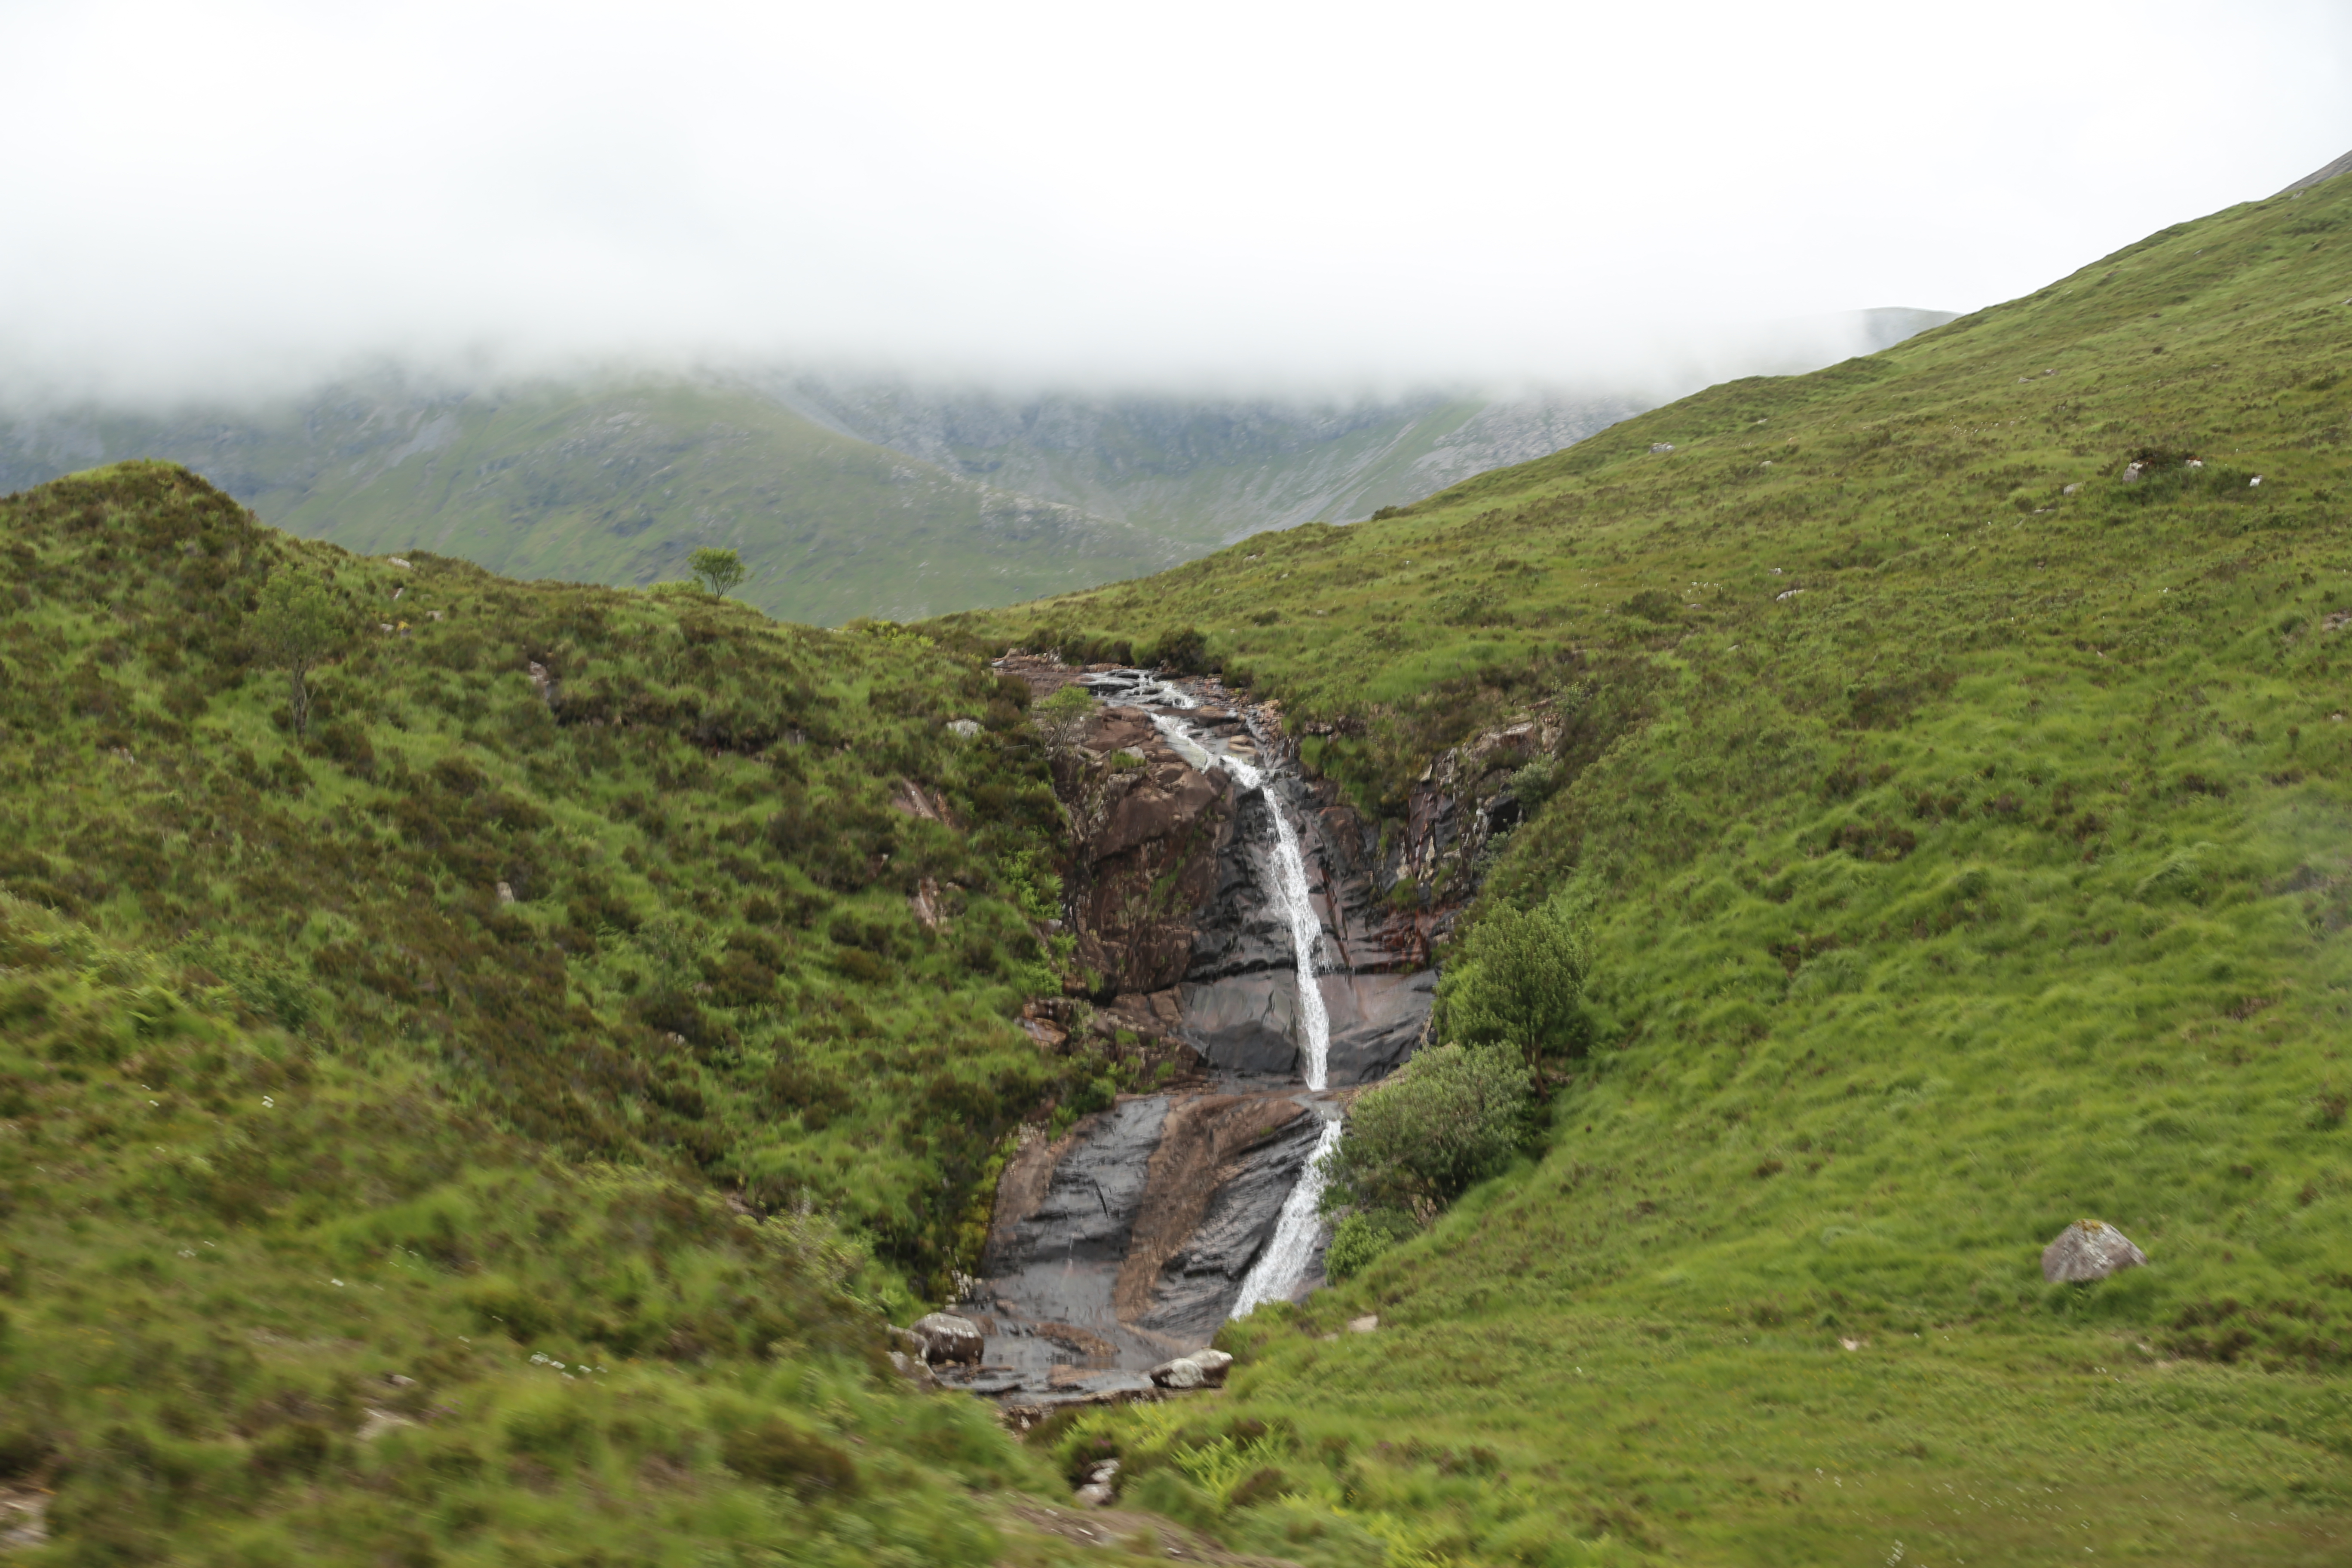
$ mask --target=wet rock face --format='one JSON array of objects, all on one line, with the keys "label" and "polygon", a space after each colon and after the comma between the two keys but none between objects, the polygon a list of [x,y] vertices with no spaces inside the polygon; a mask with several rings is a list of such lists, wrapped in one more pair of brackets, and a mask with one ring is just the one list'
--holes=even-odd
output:
[{"label": "wet rock face", "polygon": [[1316,1144],[1321,1123],[1313,1114],[1297,1114],[1259,1139],[1245,1156],[1221,1171],[1182,1246],[1168,1256],[1156,1273],[1150,1307],[1136,1319],[1138,1325],[1181,1342],[1204,1344],[1231,1312],[1246,1276],[1273,1235],[1282,1209]]},{"label": "wet rock face", "polygon": [[1290,1093],[1139,1095],[1079,1123],[1057,1143],[1034,1142],[1020,1151],[1000,1182],[996,1213],[983,1262],[986,1342],[974,1385],[1052,1398],[1097,1395],[1175,1354],[1203,1346],[1230,1310],[1249,1267],[1265,1245],[1317,1133],[1319,1120]]},{"label": "wet rock face", "polygon": [[[1269,1242],[1333,1108],[1304,1090],[1297,945],[1276,876],[1277,810],[1295,831],[1319,931],[1313,977],[1328,1020],[1328,1083],[1338,1088],[1373,1081],[1395,1070],[1422,1041],[1434,995],[1429,948],[1446,914],[1390,900],[1402,861],[1352,810],[1286,773],[1245,791],[1227,766],[1196,766],[1202,747],[1265,773],[1285,745],[1263,710],[1249,716],[1209,682],[1192,682],[1193,708],[1118,671],[1085,674],[1108,704],[1089,718],[1056,770],[1075,828],[1067,914],[1095,990],[1090,1003],[1033,1003],[1027,1026],[1051,1050],[1102,1049],[1102,1036],[1134,1040],[1192,1080],[1168,1092],[1128,1097],[1054,1142],[1033,1137],[1003,1172],[972,1315],[986,1335],[981,1365],[947,1373],[975,1390],[1039,1405],[1149,1394],[1151,1370],[1199,1351],[1225,1319]],[[1168,702],[1190,738],[1181,751],[1129,699]]]},{"label": "wet rock face", "polygon": [[1184,979],[1201,984],[1241,974],[1295,969],[1296,960],[1289,925],[1274,900],[1275,874],[1272,853],[1275,832],[1268,793],[1262,790],[1242,795],[1235,803],[1232,830],[1218,846],[1213,893],[1199,912]]},{"label": "wet rock face", "polygon": [[1162,1097],[1145,1097],[1125,1102],[1100,1116],[1054,1166],[1046,1191],[1034,1210],[1018,1224],[1020,1252],[1026,1259],[1052,1264],[1121,1262],[1124,1258],[1142,1195],[1149,1162],[1158,1142],[1168,1102]]},{"label": "wet rock face", "polygon": [[1297,984],[1295,973],[1264,971],[1202,984],[1188,984],[1179,988],[1184,1035],[1215,1071],[1231,1079],[1293,1080],[1300,1077],[1300,1047],[1296,1037]]},{"label": "wet rock face", "polygon": [[1328,1083],[1339,1088],[1374,1081],[1397,1068],[1419,1044],[1434,1003],[1434,973],[1429,967],[1431,940],[1450,922],[1451,911],[1400,910],[1384,896],[1394,877],[1380,858],[1377,837],[1349,807],[1328,804],[1295,781],[1278,780],[1235,801],[1233,831],[1219,851],[1216,896],[1198,917],[1192,967],[1180,989],[1185,1037],[1214,1069],[1242,1080],[1295,1078],[1302,1071],[1297,1032],[1297,956],[1287,919],[1276,900],[1272,817],[1276,791],[1298,830],[1314,905],[1319,919],[1318,982],[1330,1027]]},{"label": "wet rock face", "polygon": [[1073,818],[1075,841],[1068,895],[1080,965],[1095,978],[1098,994],[1159,992],[1181,979],[1190,965],[1198,910],[1211,902],[1219,872],[1218,848],[1231,834],[1232,786],[1227,774],[1197,771],[1171,748],[1141,710],[1116,707],[1093,715],[1056,775]]},{"label": "wet rock face", "polygon": [[1333,1022],[1328,1054],[1328,1083],[1335,1088],[1370,1084],[1393,1073],[1419,1047],[1428,1028],[1434,1000],[1436,973],[1422,970],[1411,973],[1323,976],[1326,1008]]}]

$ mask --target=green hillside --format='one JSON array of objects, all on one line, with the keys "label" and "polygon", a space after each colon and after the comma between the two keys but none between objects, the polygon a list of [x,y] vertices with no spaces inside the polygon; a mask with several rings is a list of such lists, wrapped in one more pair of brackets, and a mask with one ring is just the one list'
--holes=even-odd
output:
[{"label": "green hillside", "polygon": [[741,388],[681,379],[652,378],[612,384],[542,385],[515,391],[438,395],[397,385],[343,387],[274,409],[211,409],[168,419],[92,410],[16,422],[0,474],[24,484],[103,459],[162,458],[194,466],[276,526],[367,553],[426,549],[511,575],[635,585],[681,578],[693,548],[736,548],[752,571],[743,597],[777,616],[821,624],[1006,603],[1172,563],[1189,552],[1150,532],[963,477],[839,433]]},{"label": "green hillside", "polygon": [[[1041,1055],[1009,1016],[1059,978],[1042,921],[1057,905],[1058,811],[1021,701],[972,658],[889,629],[836,634],[785,626],[689,589],[649,593],[509,582],[444,557],[369,558],[279,535],[184,468],[150,462],[94,471],[0,500],[0,1531],[45,1501],[54,1543],[26,1563],[705,1563],[1058,1562],[998,1500],[1006,1487],[1052,1485],[974,1402],[913,1398],[883,1359],[884,1331],[971,1260],[1001,1139],[1040,1104],[1100,1105],[1124,1079],[1115,1061]],[[277,603],[285,584],[325,608],[335,643],[309,678],[310,732],[296,731]]]},{"label": "green hillside", "polygon": [[1534,395],[1505,398],[1438,394],[1347,404],[1169,396],[1011,395],[902,385],[838,384],[807,376],[778,384],[776,395],[861,437],[957,472],[1135,525],[1179,545],[1187,559],[1270,526],[1363,519],[1382,506],[1410,502],[1479,472],[1547,455],[1647,405],[1648,400],[1617,396]]},{"label": "green hillside", "polygon": [[[1592,944],[1591,1055],[1558,1062],[1540,1155],[1302,1310],[1264,1310],[1228,1334],[1244,1364],[1221,1404],[1093,1418],[1066,1451],[1125,1454],[1130,1495],[1311,1562],[1467,1563],[2339,1563],[2352,1551],[2352,653],[2350,178],[2171,227],[2034,293],[1818,374],[1726,384],[1370,524],[1267,533],[1151,580],[946,623],[992,641],[1105,658],[1195,627],[1209,663],[1280,700],[1312,765],[1392,824],[1433,756],[1500,721],[1549,712],[1566,733],[1557,791],[1496,852],[1482,905],[1585,912]],[[2091,1286],[2045,1286],[2040,1248],[2083,1215],[2121,1226],[2151,1261]]]}]

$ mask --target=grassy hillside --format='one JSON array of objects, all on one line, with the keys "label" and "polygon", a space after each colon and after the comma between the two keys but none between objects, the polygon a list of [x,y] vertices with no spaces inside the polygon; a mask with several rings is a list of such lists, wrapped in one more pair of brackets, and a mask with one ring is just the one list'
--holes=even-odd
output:
[{"label": "grassy hillside", "polygon": [[[1432,754],[1506,717],[1555,710],[1579,766],[1496,858],[1485,899],[1590,910],[1598,1045],[1553,1092],[1543,1155],[1302,1311],[1251,1319],[1227,1409],[1103,1419],[1066,1442],[1127,1454],[1134,1494],[1314,1561],[1822,1563],[2340,1562],[2352,1548],[2352,386],[2342,376],[2352,325],[2352,178],[2171,227],[2031,295],[1818,374],[1719,385],[1532,464],[1480,477],[1381,522],[1265,534],[1159,578],[953,623],[992,638],[1098,655],[1197,626],[1212,662],[1283,699],[1316,764],[1369,809],[1393,815]],[[2090,1287],[2043,1285],[2040,1247],[2083,1215],[2119,1225],[2151,1263]]]},{"label": "grassy hillside", "polygon": [[[0,501],[0,1505],[54,1491],[52,1562],[703,1563],[722,1542],[739,1562],[1058,1561],[993,1500],[1006,1485],[1050,1484],[973,1405],[909,1399],[882,1360],[882,1328],[972,1260],[998,1144],[1040,1102],[1097,1105],[1122,1081],[1113,1062],[1041,1056],[1008,1016],[1057,978],[1041,921],[1055,909],[1058,814],[1019,699],[975,660],[898,632],[793,628],[702,595],[516,584],[441,557],[366,558],[278,534],[185,469],[153,462],[94,471]],[[310,679],[311,733],[293,733],[288,675],[270,667],[264,587],[305,581],[341,616],[346,637]]]},{"label": "grassy hillside", "polygon": [[509,575],[636,585],[682,578],[690,551],[712,544],[738,549],[751,570],[744,598],[776,616],[821,624],[1005,603],[1171,563],[1188,554],[1157,535],[976,480],[850,437],[740,388],[670,378],[611,384],[543,385],[511,392],[436,395],[397,385],[352,385],[274,409],[215,409],[166,420],[93,410],[17,421],[0,457],[0,476],[23,484],[109,458],[165,458],[194,466],[276,526],[366,553],[421,549],[454,556]]}]

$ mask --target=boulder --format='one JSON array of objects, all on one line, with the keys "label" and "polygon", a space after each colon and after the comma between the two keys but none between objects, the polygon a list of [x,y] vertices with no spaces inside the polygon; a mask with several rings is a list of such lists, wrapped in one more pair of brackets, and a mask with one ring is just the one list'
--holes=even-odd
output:
[{"label": "boulder", "polygon": [[977,721],[967,719],[959,719],[949,721],[945,727],[949,732],[961,739],[968,740],[975,738],[982,732],[982,725]]},{"label": "boulder", "polygon": [[1151,1369],[1149,1374],[1155,1385],[1165,1389],[1179,1390],[1222,1386],[1234,1359],[1229,1353],[1213,1349],[1202,1349],[1171,1360]]},{"label": "boulder", "polygon": [[1087,1483],[1078,1488],[1075,1494],[1075,1500],[1082,1506],[1096,1507],[1109,1507],[1116,1498],[1116,1478],[1119,1468],[1118,1461],[1111,1460],[1096,1467],[1090,1474]]},{"label": "boulder", "polygon": [[1207,1380],[1201,1365],[1191,1355],[1172,1359],[1150,1369],[1150,1375],[1154,1384],[1164,1389],[1187,1390],[1205,1386]]},{"label": "boulder", "polygon": [[966,1318],[936,1311],[918,1320],[909,1331],[919,1345],[924,1361],[930,1365],[950,1363],[977,1366],[982,1357],[984,1340],[977,1325]]},{"label": "boulder", "polygon": [[2084,1282],[2103,1279],[2121,1269],[2146,1264],[2146,1256],[2116,1229],[2097,1220],[2085,1218],[2070,1225],[2042,1253],[2042,1270],[2045,1279],[2052,1282]]}]

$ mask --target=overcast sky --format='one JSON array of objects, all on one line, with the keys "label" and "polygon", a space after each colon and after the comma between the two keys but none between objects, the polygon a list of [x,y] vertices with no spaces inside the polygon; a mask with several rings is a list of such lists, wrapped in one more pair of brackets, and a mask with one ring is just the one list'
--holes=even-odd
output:
[{"label": "overcast sky", "polygon": [[595,4],[0,2],[0,383],[169,394],[259,387],[382,355],[526,365],[613,358],[824,359],[971,376],[1307,389],[1424,380],[1609,382],[1765,323],[1879,304],[1966,310],[2024,292],[2168,223],[2266,195],[2352,148],[2352,4],[2345,0],[1975,0],[1969,4]]}]

